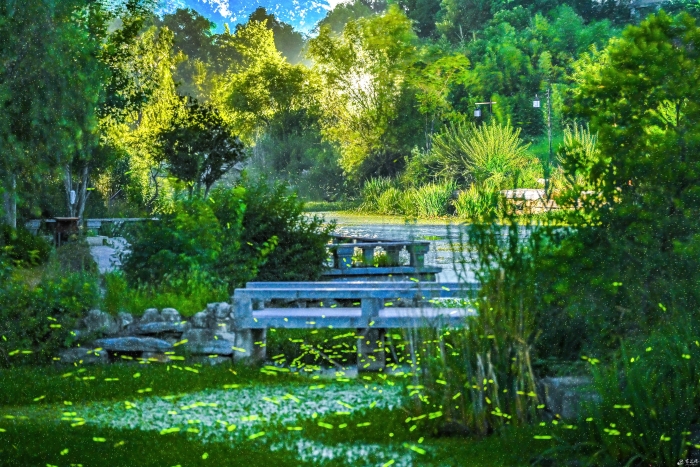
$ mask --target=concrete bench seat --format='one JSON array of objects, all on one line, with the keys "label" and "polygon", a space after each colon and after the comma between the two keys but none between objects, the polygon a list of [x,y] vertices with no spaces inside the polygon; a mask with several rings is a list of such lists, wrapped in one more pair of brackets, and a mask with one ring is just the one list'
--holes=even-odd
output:
[{"label": "concrete bench seat", "polygon": [[[473,297],[478,288],[478,284],[442,284],[412,282],[369,282],[300,282],[248,283],[245,289],[236,289],[233,296],[233,319],[235,330],[255,333],[249,341],[258,341],[259,350],[250,349],[249,353],[264,357],[264,342],[267,328],[294,329],[355,329],[362,338],[358,339],[358,371],[380,371],[385,365],[384,338],[387,329],[434,327],[459,327],[465,325],[465,318],[474,314],[473,309],[435,306],[430,300]],[[318,306],[309,306],[302,308],[265,307],[266,303],[272,304],[279,300],[317,302]],[[335,300],[351,300],[360,306],[337,306],[330,304]],[[390,301],[401,299],[400,306],[394,306]]]},{"label": "concrete bench seat", "polygon": [[269,308],[259,311],[253,311],[252,316],[240,321],[241,326],[252,329],[280,328],[285,329],[358,328],[357,329],[370,327],[386,329],[395,328],[416,328],[433,326],[437,324],[458,327],[464,323],[464,318],[475,313],[461,308],[427,308],[423,309],[408,307],[399,307],[385,308],[376,315],[368,319],[362,316],[362,308],[351,308],[347,307],[327,308],[314,307],[298,309],[288,308]]}]

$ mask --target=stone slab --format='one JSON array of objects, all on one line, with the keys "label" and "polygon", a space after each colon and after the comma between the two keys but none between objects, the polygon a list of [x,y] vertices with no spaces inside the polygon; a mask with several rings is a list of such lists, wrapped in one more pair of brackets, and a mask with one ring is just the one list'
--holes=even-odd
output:
[{"label": "stone slab", "polygon": [[99,339],[94,342],[95,347],[100,347],[108,351],[115,352],[159,352],[172,350],[173,346],[165,340],[149,337],[119,337],[117,338],[111,338]]}]

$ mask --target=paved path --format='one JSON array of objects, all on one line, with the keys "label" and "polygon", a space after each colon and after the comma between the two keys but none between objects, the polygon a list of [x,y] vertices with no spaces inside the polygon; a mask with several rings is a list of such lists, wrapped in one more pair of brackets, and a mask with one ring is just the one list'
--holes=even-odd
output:
[{"label": "paved path", "polygon": [[88,241],[91,243],[90,248],[91,253],[97,264],[101,274],[119,269],[121,265],[119,254],[122,252],[127,251],[129,245],[123,237],[107,238],[106,241],[106,245],[99,244],[99,239],[102,237],[90,237]]}]

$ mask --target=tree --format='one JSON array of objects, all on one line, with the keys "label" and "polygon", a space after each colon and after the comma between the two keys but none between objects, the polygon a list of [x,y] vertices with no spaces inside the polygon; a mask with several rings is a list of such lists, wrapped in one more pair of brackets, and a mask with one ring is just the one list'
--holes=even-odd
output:
[{"label": "tree", "polygon": [[394,175],[401,169],[404,155],[408,153],[420,136],[419,120],[414,104],[415,92],[407,81],[407,73],[416,57],[416,37],[411,27],[411,21],[395,6],[391,6],[384,15],[349,22],[340,37],[336,37],[328,27],[322,27],[318,37],[310,41],[309,52],[323,81],[322,107],[324,112],[322,123],[324,136],[339,146],[341,151],[341,165],[350,178],[361,180],[370,175]]},{"label": "tree", "polygon": [[[139,50],[137,42],[143,29],[151,14],[152,0],[126,0],[123,4],[114,9],[104,11],[95,9],[91,18],[91,34],[97,42],[102,45],[96,55],[100,63],[108,72],[100,84],[100,102],[96,110],[100,122],[96,131],[82,135],[86,140],[69,164],[64,164],[64,182],[67,205],[70,216],[82,218],[90,192],[93,188],[89,187],[91,172],[107,169],[116,160],[112,159],[117,153],[99,145],[107,143],[105,135],[109,127],[129,119],[136,112],[140,121],[144,107],[157,87],[158,63],[146,63],[142,61],[142,66],[137,68],[128,66],[138,59],[134,54]],[[120,27],[111,31],[108,25],[118,20]],[[72,202],[71,191],[76,191],[76,203]],[[73,179],[76,172],[79,178],[77,182]]]},{"label": "tree", "polygon": [[437,31],[436,26],[437,17],[441,9],[441,0],[399,0],[398,3],[405,12],[408,18],[414,21],[414,27],[419,37],[430,37],[435,36]]},{"label": "tree", "polygon": [[191,98],[182,114],[176,116],[170,126],[160,134],[159,141],[171,174],[188,185],[190,197],[201,195],[204,188],[203,198],[206,198],[215,182],[236,165],[244,160],[243,145],[238,138],[232,134],[230,125],[225,122],[216,108],[208,104],[200,104]]},{"label": "tree", "polygon": [[[266,9],[262,7],[258,7],[249,17],[248,22],[256,21],[265,23],[268,29],[273,32],[274,42],[277,49],[287,60],[290,64],[295,64],[301,61],[302,57],[302,51],[305,45],[304,35],[294,30],[292,26],[277,19],[274,14],[267,13]],[[242,25],[237,25],[237,28]]]},{"label": "tree", "polygon": [[100,100],[100,83],[105,75],[104,66],[96,59],[100,45],[91,31],[99,27],[99,19],[102,14],[99,4],[78,0],[39,0],[21,5],[6,1],[0,8],[0,58],[0,104],[3,110],[0,114],[0,175],[4,189],[5,223],[16,227],[16,204],[21,190],[31,191],[41,179],[72,160],[75,154],[89,149],[95,143],[91,137],[97,125],[97,107]]},{"label": "tree", "polygon": [[551,274],[559,277],[553,297],[562,297],[564,320],[582,313],[588,321],[590,334],[597,342],[616,343],[618,338],[631,335],[666,322],[673,324],[681,311],[695,311],[700,303],[697,284],[700,279],[700,195],[700,89],[696,86],[700,76],[700,29],[691,15],[683,14],[672,18],[662,11],[637,25],[628,27],[621,38],[612,40],[602,52],[586,57],[577,67],[574,80],[572,115],[589,119],[591,131],[598,133],[597,148],[599,157],[589,157],[586,151],[571,151],[563,166],[570,175],[585,174],[595,194],[572,198],[583,210],[570,212],[566,222],[577,227],[575,235],[565,241],[553,260]]}]

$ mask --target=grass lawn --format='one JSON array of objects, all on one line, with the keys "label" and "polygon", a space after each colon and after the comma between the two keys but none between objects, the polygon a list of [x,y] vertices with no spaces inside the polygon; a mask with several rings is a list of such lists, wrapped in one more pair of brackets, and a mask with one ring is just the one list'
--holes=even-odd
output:
[{"label": "grass lawn", "polygon": [[394,466],[525,466],[538,453],[528,430],[517,430],[483,440],[459,438],[432,438],[429,426],[406,421],[410,414],[402,405],[404,393],[402,379],[349,380],[345,378],[313,380],[309,378],[232,365],[168,367],[162,364],[122,364],[98,367],[16,368],[0,371],[0,464],[23,466],[71,465],[96,466],[188,466],[202,465],[231,466]]}]

